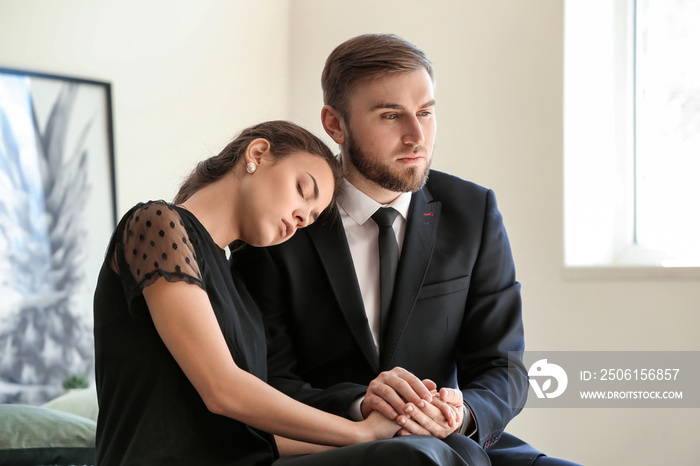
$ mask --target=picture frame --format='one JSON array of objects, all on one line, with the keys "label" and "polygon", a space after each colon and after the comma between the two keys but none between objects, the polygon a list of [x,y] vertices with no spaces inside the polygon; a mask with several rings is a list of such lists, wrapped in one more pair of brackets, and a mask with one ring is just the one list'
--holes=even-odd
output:
[{"label": "picture frame", "polygon": [[116,199],[111,84],[107,82],[0,67],[0,257],[0,378],[0,403],[40,404],[77,385],[89,385],[94,379],[93,294],[106,247],[116,223]]}]

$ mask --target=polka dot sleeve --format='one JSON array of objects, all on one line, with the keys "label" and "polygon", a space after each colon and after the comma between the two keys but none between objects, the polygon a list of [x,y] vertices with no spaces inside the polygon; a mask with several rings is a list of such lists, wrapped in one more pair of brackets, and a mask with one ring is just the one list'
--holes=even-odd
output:
[{"label": "polka dot sleeve", "polygon": [[171,205],[161,202],[153,202],[142,205],[135,209],[125,226],[123,241],[123,258],[133,278],[141,290],[153,283],[160,277],[164,277],[168,282],[185,281],[204,288],[196,255],[179,213]]}]

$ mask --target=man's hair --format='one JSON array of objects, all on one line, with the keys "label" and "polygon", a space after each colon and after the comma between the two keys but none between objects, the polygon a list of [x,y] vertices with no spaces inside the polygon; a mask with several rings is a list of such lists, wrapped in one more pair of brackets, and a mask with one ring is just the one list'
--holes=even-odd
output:
[{"label": "man's hair", "polygon": [[348,99],[355,86],[363,81],[379,78],[391,73],[404,73],[424,68],[428,73],[430,77],[434,82],[434,72],[431,64],[424,52],[411,43],[393,34],[365,34],[350,39],[337,46],[331,53],[327,59],[323,70],[321,82],[323,91],[324,104],[329,105],[339,112],[343,118],[349,117]]},{"label": "man's hair", "polygon": [[224,177],[243,161],[245,151],[253,140],[260,138],[267,140],[270,144],[270,153],[278,158],[285,157],[297,152],[304,152],[319,156],[326,160],[333,172],[335,181],[335,193],[342,182],[342,168],[339,162],[328,147],[317,137],[305,129],[293,123],[281,120],[260,123],[245,129],[217,155],[200,162],[182,184],[174,200],[175,205],[185,201],[200,189]]}]

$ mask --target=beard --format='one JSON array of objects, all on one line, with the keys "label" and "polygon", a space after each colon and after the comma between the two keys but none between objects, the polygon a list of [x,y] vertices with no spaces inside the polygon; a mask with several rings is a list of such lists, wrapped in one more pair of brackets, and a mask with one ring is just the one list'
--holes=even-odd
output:
[{"label": "beard", "polygon": [[[347,136],[347,153],[352,164],[358,171],[361,175],[385,189],[395,192],[416,192],[424,186],[428,178],[430,167],[432,160],[432,154],[425,154],[430,156],[427,165],[423,168],[415,166],[411,166],[401,169],[393,168],[388,164],[383,162],[376,157],[364,150],[357,140],[348,131]],[[427,152],[424,147],[420,146],[412,152],[416,152],[420,149]]]}]

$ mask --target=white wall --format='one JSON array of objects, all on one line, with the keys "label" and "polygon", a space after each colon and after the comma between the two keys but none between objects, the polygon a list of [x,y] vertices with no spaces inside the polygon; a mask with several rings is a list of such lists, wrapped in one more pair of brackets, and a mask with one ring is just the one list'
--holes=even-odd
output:
[{"label": "white wall", "polygon": [[[135,202],[151,198],[171,198],[181,177],[187,174],[196,161],[218,151],[240,128],[263,119],[290,118],[320,135],[320,72],[327,54],[342,40],[364,32],[395,32],[425,49],[436,67],[439,129],[435,167],[495,189],[508,228],[523,289],[527,343],[530,350],[698,350],[700,284],[692,280],[604,279],[571,280],[563,277],[563,179],[562,150],[563,0],[460,0],[428,2],[413,0],[358,0],[351,2],[322,0],[152,1],[121,0],[85,1],[0,0],[0,65],[112,81],[113,87],[119,211],[123,212]],[[700,448],[694,438],[700,427],[699,410],[625,409],[529,410],[514,419],[509,429],[548,453],[591,465],[695,464]]]},{"label": "white wall", "polygon": [[238,1],[218,0],[194,1],[86,0],[0,0],[0,66],[108,81],[112,83],[118,207],[120,215],[136,202],[151,199],[172,199],[182,178],[189,173],[197,161],[217,153],[239,131],[248,125],[266,119],[284,118],[287,113],[289,59],[288,46],[288,1]]}]

